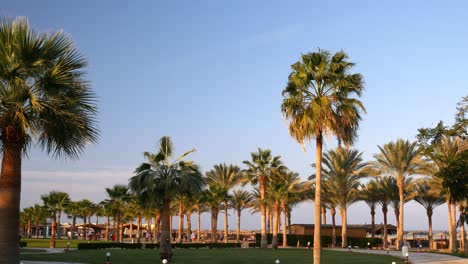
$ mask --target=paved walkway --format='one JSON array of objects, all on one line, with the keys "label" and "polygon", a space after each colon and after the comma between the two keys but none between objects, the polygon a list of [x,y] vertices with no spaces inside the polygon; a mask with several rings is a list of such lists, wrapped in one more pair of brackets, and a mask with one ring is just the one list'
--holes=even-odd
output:
[{"label": "paved walkway", "polygon": [[[425,253],[409,252],[409,260],[413,263],[420,264],[418,263],[431,264],[468,264],[468,258],[462,258],[449,255],[440,254],[432,253]],[[387,250],[379,250],[357,249],[352,249],[353,252],[363,253],[376,254],[387,255]],[[390,251],[389,254],[393,256],[401,257],[401,251]],[[330,249],[332,250],[347,251],[347,249]]]},{"label": "paved walkway", "polygon": [[[64,252],[64,248],[53,248],[55,249],[47,248],[27,248],[29,249],[33,249],[42,250],[45,252],[25,252],[21,253],[21,255],[28,254],[32,254],[51,253],[62,253]],[[22,261],[21,260],[20,264],[62,264],[84,264],[82,263],[78,263],[72,262],[74,263],[68,262],[53,262],[47,261],[49,262],[39,261],[24,261],[26,260]],[[69,249],[72,250],[77,250],[75,249]]]}]

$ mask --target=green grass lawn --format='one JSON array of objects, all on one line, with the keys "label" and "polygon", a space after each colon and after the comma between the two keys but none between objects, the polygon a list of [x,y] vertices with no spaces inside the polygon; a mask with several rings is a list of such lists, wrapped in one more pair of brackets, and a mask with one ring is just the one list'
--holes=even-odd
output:
[{"label": "green grass lawn", "polygon": [[[312,250],[300,249],[283,249],[275,250],[269,249],[265,250],[257,249],[175,249],[173,259],[171,263],[185,264],[205,264],[209,263],[218,264],[240,264],[255,263],[274,264],[276,259],[279,259],[281,264],[294,263],[312,263]],[[27,254],[21,255],[21,260],[55,261],[76,262],[98,264],[102,264],[105,260],[105,256],[106,250],[82,250],[65,253],[47,254]],[[323,250],[323,263],[332,264],[356,264],[360,263],[387,264],[394,262],[403,263],[402,259],[383,255],[376,255],[331,251]],[[116,264],[139,263],[160,263],[158,252],[157,250],[129,250],[111,249],[111,263]]]},{"label": "green grass lawn", "polygon": [[[67,242],[70,242],[70,248],[77,248],[77,244],[80,243],[95,243],[104,242],[102,241],[90,241],[77,239],[73,240],[57,239],[55,241],[55,247],[58,248],[66,248],[67,246]],[[45,248],[49,248],[50,239],[48,238],[42,238],[34,239],[36,238],[31,238],[29,239],[21,239],[21,241],[27,242],[27,246],[25,247]]]},{"label": "green grass lawn", "polygon": [[33,253],[46,252],[46,250],[36,249],[21,248],[20,251],[20,253]]}]

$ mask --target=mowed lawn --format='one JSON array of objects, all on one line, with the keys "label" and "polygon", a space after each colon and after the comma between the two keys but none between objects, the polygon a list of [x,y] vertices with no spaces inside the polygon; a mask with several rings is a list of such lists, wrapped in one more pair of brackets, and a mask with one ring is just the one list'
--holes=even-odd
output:
[{"label": "mowed lawn", "polygon": [[[48,238],[31,238],[27,239],[21,239],[22,242],[27,242],[27,246],[25,247],[42,248],[49,248],[50,239]],[[77,239],[73,240],[57,239],[55,241],[55,247],[58,248],[66,248],[67,246],[67,242],[70,242],[70,248],[77,248],[77,244],[82,243],[96,243],[105,242],[103,241],[97,241],[91,240],[93,241],[81,240]]]},{"label": "mowed lawn", "polygon": [[[265,250],[257,249],[174,249],[174,256],[171,263],[184,264],[206,264],[211,263],[218,264],[240,264],[255,263],[274,264],[277,259],[283,264],[312,263],[312,250],[302,249],[283,249],[275,250],[269,249]],[[21,254],[21,260],[54,261],[77,262],[95,264],[101,264],[105,262],[105,256],[106,250],[77,250],[67,253],[45,254]],[[376,255],[331,251],[324,250],[322,263],[331,264],[359,264],[363,263],[384,264],[388,264],[395,260],[398,264],[404,262],[400,259],[393,257],[381,255]],[[111,254],[111,263],[116,264],[141,263],[160,263],[158,250],[140,250],[132,249],[130,250],[113,249],[108,250]]]}]

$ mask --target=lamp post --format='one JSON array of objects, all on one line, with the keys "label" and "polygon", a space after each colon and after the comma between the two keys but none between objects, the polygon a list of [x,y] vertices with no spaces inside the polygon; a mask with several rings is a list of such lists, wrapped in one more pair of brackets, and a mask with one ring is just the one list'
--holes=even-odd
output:
[{"label": "lamp post", "polygon": [[111,253],[110,252],[106,252],[106,260],[105,264],[111,264],[110,259]]},{"label": "lamp post", "polygon": [[65,251],[69,251],[70,243],[68,240],[67,245],[67,250]]},{"label": "lamp post", "polygon": [[163,264],[167,264],[168,262],[168,260],[167,259],[163,259],[162,262]]},{"label": "lamp post", "polygon": [[422,250],[422,244],[419,244],[419,252],[423,251]]},{"label": "lamp post", "polygon": [[409,263],[409,253],[406,253],[406,262]]},{"label": "lamp post", "polygon": [[276,264],[280,264],[280,260],[278,258],[275,262]]},{"label": "lamp post", "polygon": [[387,247],[387,255],[389,255],[389,247]]},{"label": "lamp post", "polygon": [[370,242],[367,243],[368,249],[372,248],[370,246]]}]

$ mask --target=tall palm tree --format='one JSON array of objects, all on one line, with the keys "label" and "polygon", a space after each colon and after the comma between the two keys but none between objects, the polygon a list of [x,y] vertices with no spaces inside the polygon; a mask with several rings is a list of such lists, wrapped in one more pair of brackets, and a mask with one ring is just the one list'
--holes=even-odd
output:
[{"label": "tall palm tree", "polygon": [[18,239],[21,183],[21,166],[23,154],[27,153],[28,147],[35,139],[48,154],[78,158],[85,146],[90,142],[96,141],[98,133],[95,123],[96,109],[94,95],[84,77],[85,73],[86,59],[77,51],[68,35],[62,32],[45,34],[33,30],[25,18],[8,19],[3,17],[0,21],[0,88],[0,141],[2,152],[2,161],[0,177],[0,233],[0,247],[5,253],[2,258],[7,263],[19,263],[19,249],[16,243],[10,243]]},{"label": "tall palm tree", "polygon": [[115,215],[115,211],[112,205],[109,200],[104,200],[100,202],[100,203],[102,210],[103,215],[106,217],[106,222],[105,237],[105,241],[108,241],[109,239],[110,217]]},{"label": "tall palm tree", "polygon": [[390,204],[393,197],[396,197],[396,204],[398,205],[399,201],[398,190],[396,183],[396,181],[393,177],[387,176],[389,177],[380,177],[370,180],[364,188],[363,193],[364,199],[372,200],[377,199],[378,203],[381,204],[384,221],[383,231],[382,232],[383,248],[388,248],[388,223],[387,219],[388,207]]},{"label": "tall palm tree", "polygon": [[117,184],[110,188],[105,188],[107,194],[109,198],[108,199],[113,208],[115,213],[116,223],[118,230],[118,238],[119,242],[123,242],[123,231],[121,225],[121,221],[122,211],[127,202],[129,202],[131,198],[128,187],[124,185]]},{"label": "tall palm tree", "polygon": [[375,220],[376,208],[379,203],[378,189],[377,185],[373,184],[376,181],[371,181],[366,185],[362,185],[362,190],[360,194],[360,199],[365,202],[368,206],[370,210],[371,218],[371,237],[374,238],[375,236]]},{"label": "tall palm tree", "polygon": [[195,151],[195,148],[186,152],[171,162],[173,155],[173,145],[169,137],[162,137],[160,141],[158,153],[153,153],[145,152],[144,155],[147,161],[138,166],[135,171],[135,175],[130,180],[129,185],[131,190],[137,195],[147,195],[155,200],[161,201],[162,205],[161,212],[161,220],[160,253],[160,257],[164,259],[171,259],[172,253],[170,242],[170,202],[179,194],[188,194],[200,192],[203,187],[203,179],[198,167],[194,162],[183,160],[186,156]]},{"label": "tall palm tree", "polygon": [[292,71],[288,78],[288,83],[282,93],[284,98],[281,108],[284,117],[289,120],[289,131],[291,136],[304,147],[305,142],[315,138],[316,142],[316,176],[317,182],[315,196],[315,219],[314,238],[314,263],[321,264],[321,224],[320,213],[322,205],[321,198],[321,171],[323,138],[324,134],[334,134],[340,143],[351,144],[355,139],[361,118],[361,111],[366,111],[363,105],[358,99],[363,91],[363,77],[359,74],[352,74],[348,71],[355,65],[349,61],[346,53],[342,51],[336,53],[332,56],[328,51],[318,49],[318,52],[303,54],[301,60],[291,65]]},{"label": "tall palm tree", "polygon": [[234,190],[233,193],[229,202],[230,207],[234,209],[237,213],[237,220],[236,239],[236,243],[239,243],[240,234],[241,222],[241,216],[242,210],[249,208],[253,198],[252,194],[245,190]]},{"label": "tall palm tree", "polygon": [[281,169],[282,163],[279,156],[271,157],[271,150],[258,148],[258,152],[252,152],[251,157],[252,161],[246,161],[242,162],[249,167],[244,171],[246,176],[246,180],[249,180],[252,185],[259,185],[260,199],[261,223],[261,248],[267,248],[266,223],[266,184],[268,183],[269,179],[275,170]]},{"label": "tall palm tree", "polygon": [[[214,165],[214,168],[206,173],[205,181],[209,186],[215,185],[225,190],[228,195],[229,191],[240,183],[242,179],[242,174],[240,169],[238,166],[230,164],[229,166],[223,163],[224,164],[220,164]],[[224,242],[227,243],[228,241],[228,196],[227,194],[223,201],[224,215]]]},{"label": "tall palm tree", "polygon": [[45,207],[42,206],[38,204],[36,204],[32,207],[31,208],[31,212],[32,220],[34,224],[35,228],[35,238],[38,238],[39,234],[39,226],[41,223],[45,223],[48,213]]},{"label": "tall palm tree", "polygon": [[78,202],[74,201],[70,201],[67,205],[64,210],[68,217],[72,219],[71,236],[72,240],[73,239],[75,238],[76,226],[76,219],[80,214],[80,206]]},{"label": "tall palm tree", "polygon": [[396,178],[399,192],[399,197],[400,201],[399,208],[399,223],[397,233],[397,249],[400,250],[403,243],[404,221],[404,201],[405,179],[409,176],[423,172],[424,164],[416,142],[412,142],[401,139],[396,140],[398,141],[388,143],[382,146],[378,146],[380,152],[374,155],[375,160],[371,164],[372,168],[376,170],[377,174],[382,175],[389,175]]},{"label": "tall palm tree", "polygon": [[416,190],[416,196],[414,200],[426,209],[426,213],[428,218],[429,232],[428,236],[429,244],[429,249],[432,250],[433,248],[433,239],[432,220],[433,210],[438,206],[446,202],[444,196],[440,196],[440,193],[435,191],[433,188],[431,190],[431,183],[427,180],[422,180],[417,183],[415,188]]},{"label": "tall palm tree", "polygon": [[343,248],[347,247],[347,207],[351,204],[358,201],[360,192],[359,188],[361,185],[360,180],[368,175],[362,170],[366,165],[362,158],[362,153],[355,149],[346,149],[339,146],[337,149],[328,151],[322,160],[323,166],[324,181],[326,181],[330,192],[334,195],[330,198],[334,200],[340,208],[342,219],[342,246]]},{"label": "tall palm tree", "polygon": [[209,185],[208,189],[204,191],[203,196],[204,194],[204,200],[206,204],[211,210],[211,239],[214,243],[218,243],[217,228],[217,224],[219,211],[222,203],[225,201],[226,197],[230,197],[227,190],[218,185]]},{"label": "tall palm tree", "polygon": [[51,248],[55,248],[55,241],[57,221],[57,214],[60,215],[61,211],[70,200],[67,193],[55,191],[51,191],[48,195],[42,195],[41,198],[43,201],[44,205],[51,214],[50,216],[52,221],[51,222],[51,235],[49,247]]},{"label": "tall palm tree", "polygon": [[28,208],[24,208],[22,214],[25,219],[26,219],[27,223],[26,236],[27,238],[31,238],[31,226],[32,220],[33,214],[32,216],[33,207],[26,207]]}]

